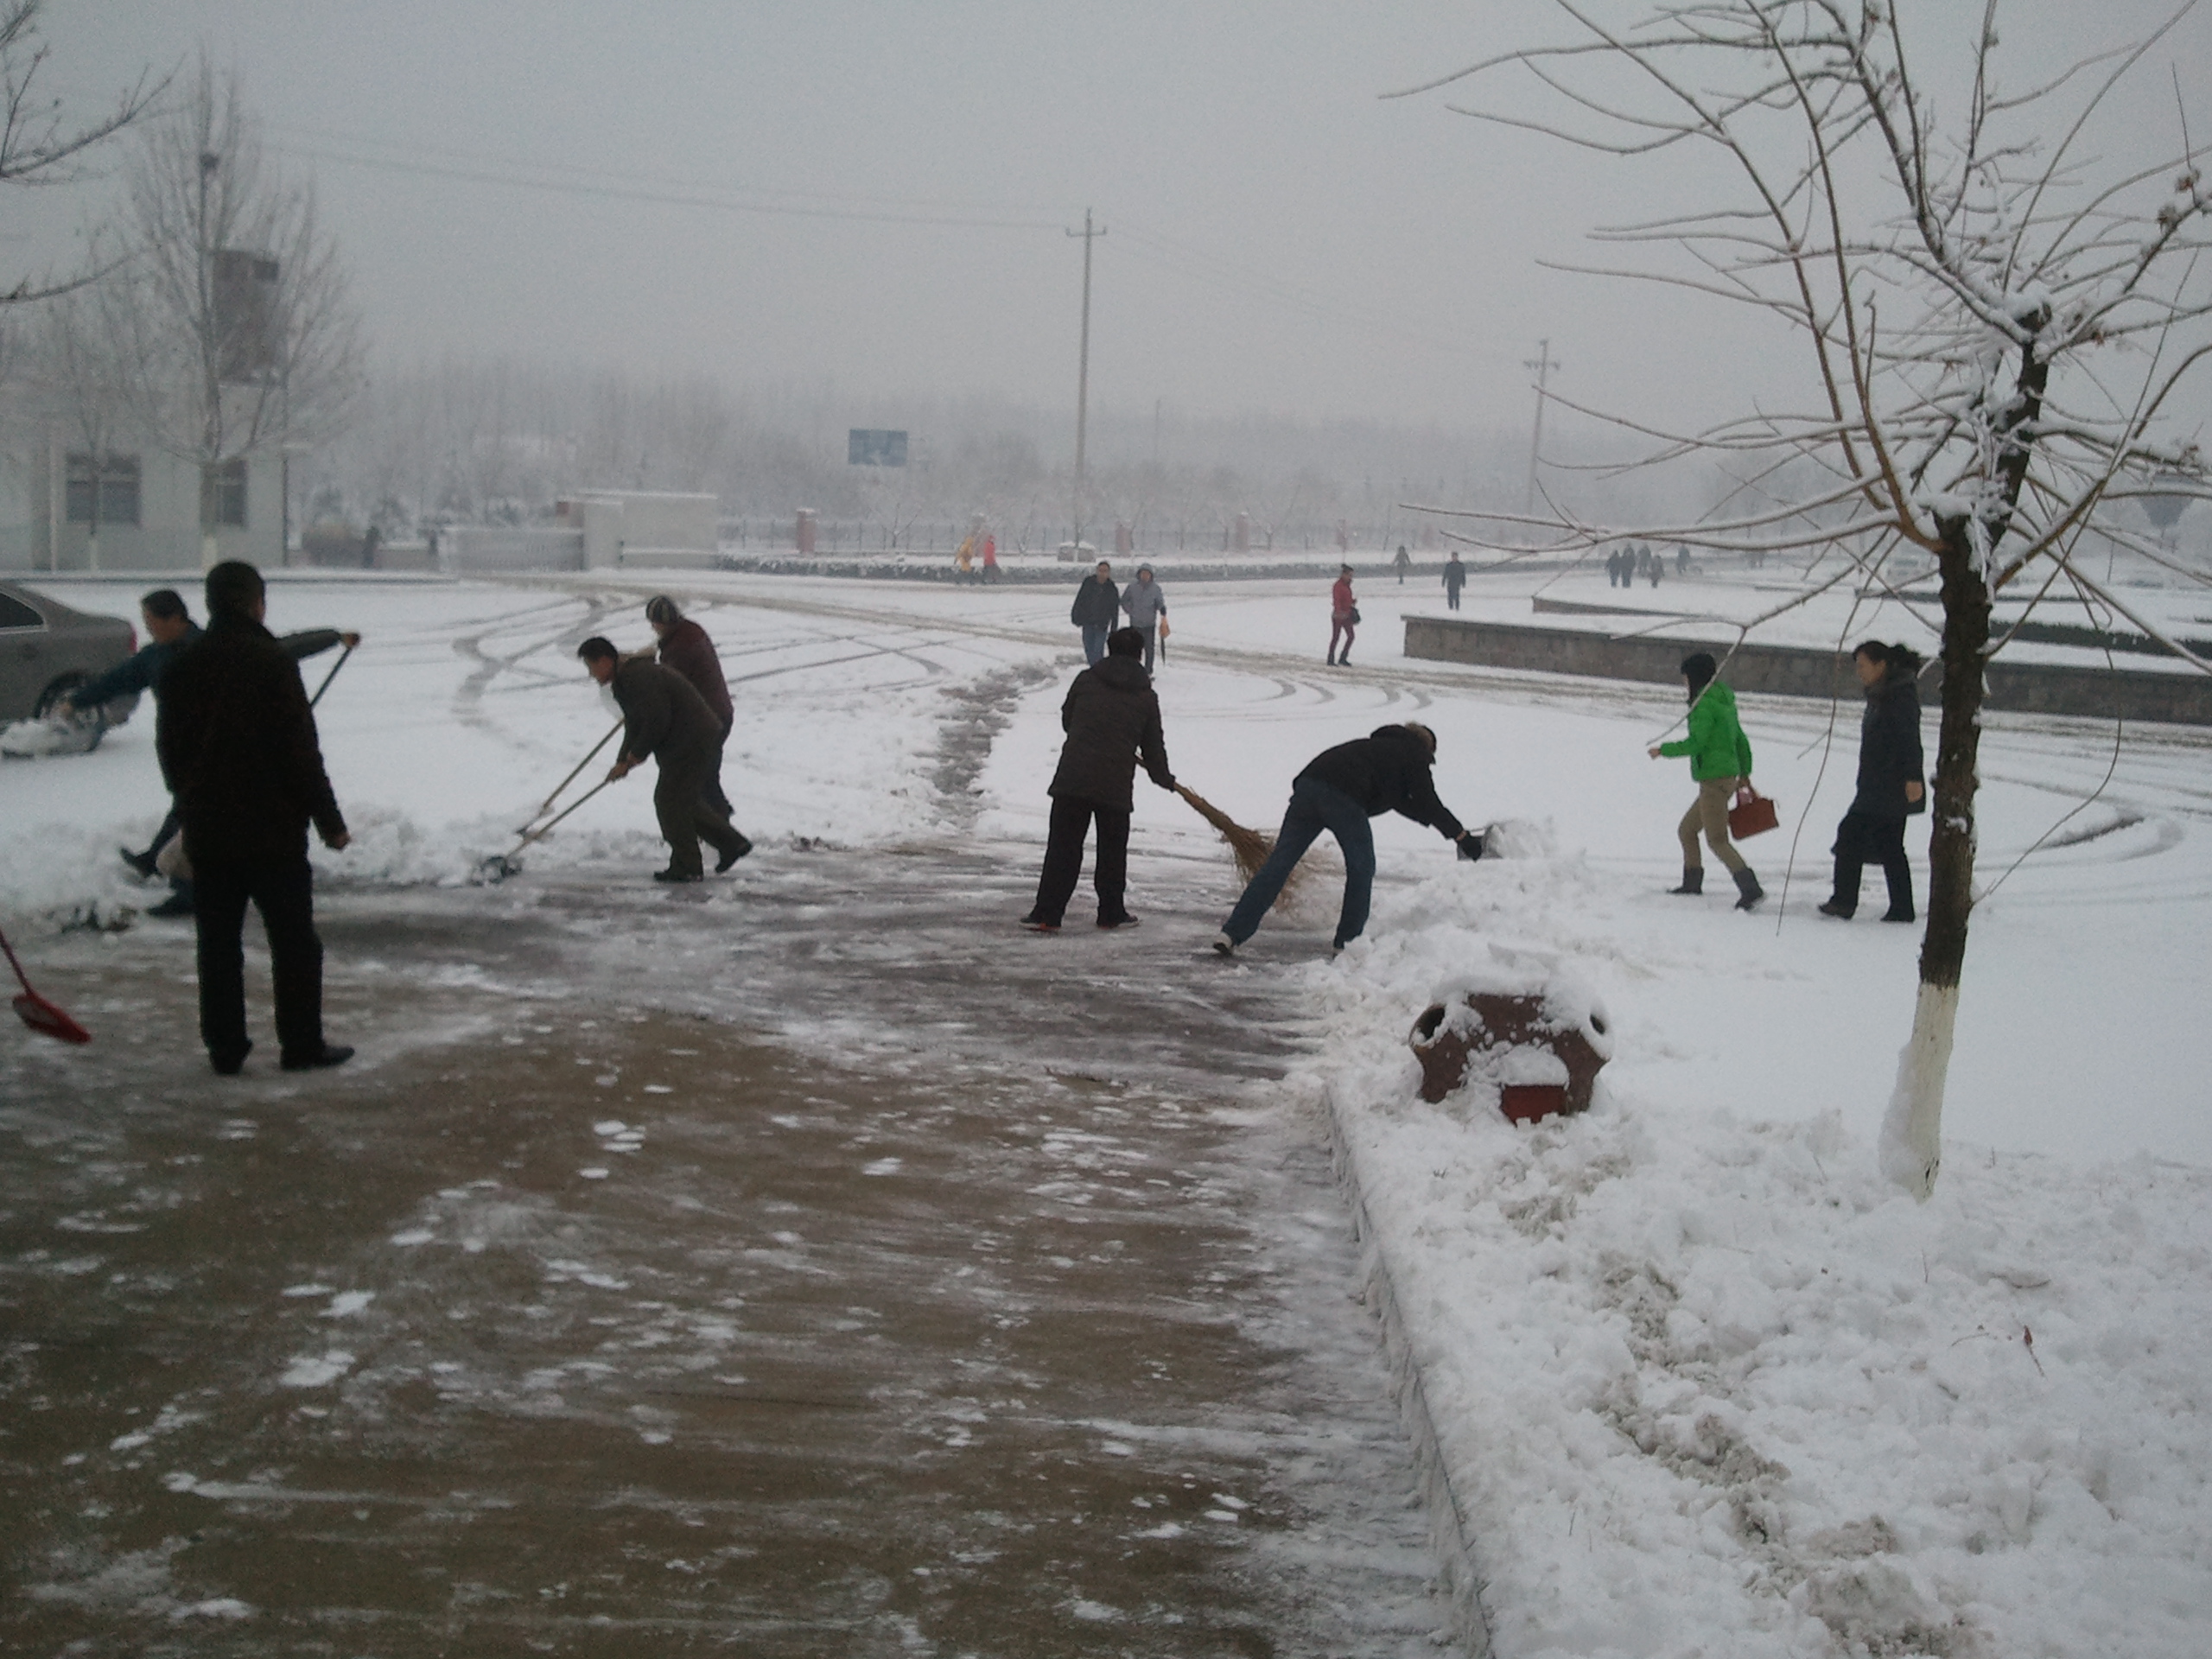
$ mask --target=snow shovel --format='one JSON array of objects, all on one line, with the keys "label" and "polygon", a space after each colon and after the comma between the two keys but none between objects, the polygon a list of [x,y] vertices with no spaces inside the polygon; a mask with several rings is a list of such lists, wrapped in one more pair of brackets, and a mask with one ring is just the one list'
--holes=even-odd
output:
[{"label": "snow shovel", "polygon": [[522,868],[518,855],[524,848],[550,833],[556,826],[614,780],[611,779],[603,779],[552,818],[539,827],[522,831],[516,847],[505,855],[495,855],[481,861],[474,873],[476,880],[480,884],[496,883],[520,872]]},{"label": "snow shovel", "polygon": [[0,933],[0,951],[4,951],[22,988],[22,993],[13,999],[13,1007],[24,1024],[33,1030],[73,1044],[84,1045],[92,1041],[91,1034],[60,1007],[36,993],[3,934]]},{"label": "snow shovel", "polygon": [[613,727],[549,795],[517,833],[527,836],[532,825],[551,810],[555,801],[613,737],[623,729],[624,721],[620,721]]},{"label": "snow shovel", "polygon": [[310,698],[309,706],[311,709],[319,703],[321,698],[354,651],[355,645],[346,645],[342,651],[341,654]]}]

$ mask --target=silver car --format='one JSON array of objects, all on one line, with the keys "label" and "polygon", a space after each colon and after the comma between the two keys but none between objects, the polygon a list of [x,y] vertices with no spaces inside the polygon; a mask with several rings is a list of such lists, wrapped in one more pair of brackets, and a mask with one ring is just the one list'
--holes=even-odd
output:
[{"label": "silver car", "polygon": [[[46,715],[59,697],[130,658],[137,649],[136,627],[122,619],[86,613],[13,583],[0,582],[0,723]],[[135,693],[107,703],[101,711],[108,725],[127,719],[138,701]]]}]

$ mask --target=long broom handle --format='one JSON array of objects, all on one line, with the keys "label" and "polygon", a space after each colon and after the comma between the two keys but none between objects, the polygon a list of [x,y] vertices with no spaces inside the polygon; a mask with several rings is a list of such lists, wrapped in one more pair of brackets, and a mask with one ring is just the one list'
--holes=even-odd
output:
[{"label": "long broom handle", "polygon": [[3,934],[0,934],[0,951],[4,951],[25,993],[33,995],[36,995],[22,967]]},{"label": "long broom handle", "polygon": [[532,816],[533,820],[550,810],[553,803],[615,735],[622,730],[625,721],[619,721],[611,728],[549,795]]},{"label": "long broom handle", "polygon": [[522,849],[546,835],[561,822],[588,802],[614,780],[611,778],[601,780],[546,823],[534,830],[524,832],[514,850],[518,853]]},{"label": "long broom handle", "polygon": [[310,699],[309,706],[311,709],[319,702],[321,696],[330,685],[352,654],[355,647],[350,645],[346,646],[341,654],[315,692]]}]

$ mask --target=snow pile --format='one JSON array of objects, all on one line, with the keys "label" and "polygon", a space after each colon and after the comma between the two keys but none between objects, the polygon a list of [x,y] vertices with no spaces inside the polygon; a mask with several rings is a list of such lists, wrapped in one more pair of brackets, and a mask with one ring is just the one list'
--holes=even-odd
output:
[{"label": "snow pile", "polygon": [[1953,1145],[1932,1204],[1916,1205],[1878,1176],[1872,1147],[1832,1112],[1774,1122],[1789,1102],[1665,1103],[1634,1087],[1632,1065],[1602,1073],[1591,1113],[1516,1128],[1478,1077],[1435,1108],[1419,1102],[1408,1018],[1457,987],[1571,983],[1586,972],[1619,1009],[1638,995],[1618,962],[1493,941],[1572,933],[1593,878],[1575,856],[1463,865],[1383,904],[1372,939],[1306,975],[1326,1009],[1331,1037],[1313,1072],[1331,1096],[1468,1522],[1497,1650],[1510,1656],[2092,1653],[2201,1655],[2212,1613],[2212,1454],[2202,1431],[2212,1377],[2212,1173],[2137,1158],[2095,1168]]}]

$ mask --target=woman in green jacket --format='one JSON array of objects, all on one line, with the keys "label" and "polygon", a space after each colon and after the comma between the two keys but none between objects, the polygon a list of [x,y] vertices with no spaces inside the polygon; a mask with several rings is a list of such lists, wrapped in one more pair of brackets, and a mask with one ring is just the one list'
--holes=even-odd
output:
[{"label": "woman in green jacket", "polygon": [[1748,798],[1752,760],[1751,747],[1738,722],[1732,689],[1715,678],[1718,665],[1711,654],[1697,652],[1681,663],[1691,704],[1685,739],[1649,747],[1650,758],[1689,756],[1700,793],[1677,826],[1684,864],[1682,882],[1674,893],[1701,893],[1703,871],[1698,842],[1700,830],[1717,858],[1730,871],[1740,895],[1735,907],[1750,912],[1764,896],[1757,877],[1731,842],[1727,817],[1731,798]]}]

